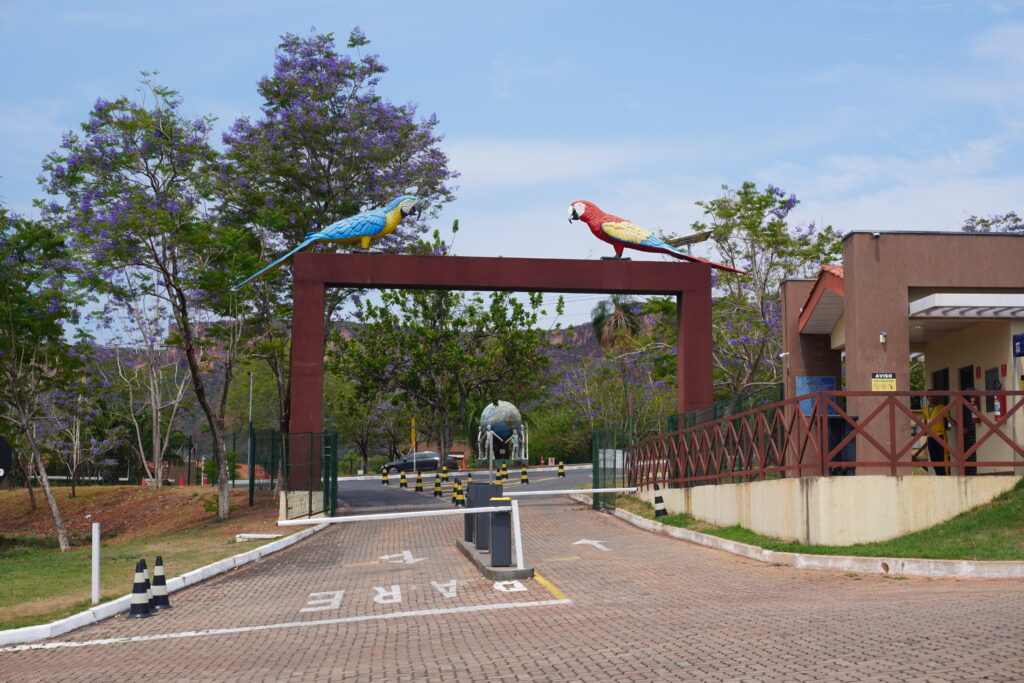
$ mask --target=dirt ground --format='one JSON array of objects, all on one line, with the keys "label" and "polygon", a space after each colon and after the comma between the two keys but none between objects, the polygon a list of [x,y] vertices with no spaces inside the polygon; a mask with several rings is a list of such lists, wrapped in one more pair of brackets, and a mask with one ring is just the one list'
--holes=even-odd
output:
[{"label": "dirt ground", "polygon": [[[160,488],[133,486],[78,486],[76,498],[70,498],[71,487],[55,487],[54,490],[65,525],[73,544],[89,543],[92,522],[99,522],[105,539],[132,540],[138,538],[156,536],[206,525],[216,519],[216,489],[212,487],[167,486]],[[36,510],[31,509],[28,492],[24,489],[0,491],[0,534],[55,537],[52,519],[43,492],[35,490]],[[231,490],[231,515],[223,524],[223,531],[234,533],[274,532],[278,509],[276,498],[268,492],[261,492],[254,507],[248,507],[248,490]]]}]

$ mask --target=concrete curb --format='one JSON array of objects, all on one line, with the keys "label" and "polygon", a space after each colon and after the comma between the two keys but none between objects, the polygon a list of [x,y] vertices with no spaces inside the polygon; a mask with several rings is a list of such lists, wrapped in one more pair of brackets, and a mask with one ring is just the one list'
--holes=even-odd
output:
[{"label": "concrete curb", "polygon": [[[131,600],[130,594],[93,607],[88,610],[54,622],[21,628],[0,631],[0,646],[4,646],[33,642],[62,635],[78,628],[106,619],[129,609]],[[302,531],[243,553],[238,554],[167,580],[167,589],[170,593],[247,564],[290,546],[307,537],[327,527],[326,523]]]},{"label": "concrete curb", "polygon": [[473,544],[462,539],[457,539],[457,547],[482,573],[486,578],[497,581],[506,581],[519,579],[534,578],[534,568],[530,566],[525,566],[521,569],[510,567],[494,567],[487,563],[489,556],[485,558],[481,552],[477,550]]},{"label": "concrete curb", "polygon": [[[810,570],[852,572],[870,574],[916,576],[939,578],[1024,578],[1024,561],[1010,561],[935,560],[931,559],[817,555],[774,551],[682,528],[662,524],[616,508],[613,514],[635,526],[646,530],[766,563]],[[591,499],[580,494],[569,494],[570,498],[582,503],[591,504]]]}]

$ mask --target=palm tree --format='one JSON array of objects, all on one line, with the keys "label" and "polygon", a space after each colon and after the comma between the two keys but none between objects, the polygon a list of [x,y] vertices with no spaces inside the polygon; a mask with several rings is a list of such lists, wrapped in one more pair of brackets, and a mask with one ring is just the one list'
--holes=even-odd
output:
[{"label": "palm tree", "polygon": [[621,346],[640,330],[642,302],[632,297],[613,293],[610,298],[600,301],[593,309],[591,313],[593,330],[598,341],[603,349],[608,350]]}]

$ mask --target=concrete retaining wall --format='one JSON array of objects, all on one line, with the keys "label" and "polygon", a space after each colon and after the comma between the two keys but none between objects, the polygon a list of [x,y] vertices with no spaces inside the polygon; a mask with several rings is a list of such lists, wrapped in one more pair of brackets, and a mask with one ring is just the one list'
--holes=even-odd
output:
[{"label": "concrete retaining wall", "polygon": [[[880,476],[820,477],[712,485],[683,489],[664,489],[660,491],[669,513],[685,512],[698,519],[720,526],[739,525],[764,535],[816,545],[846,545],[887,540],[933,526],[992,499],[1011,488],[1020,480],[1021,476],[947,477],[919,476],[898,477]],[[636,494],[653,503],[654,492],[650,490]]]}]

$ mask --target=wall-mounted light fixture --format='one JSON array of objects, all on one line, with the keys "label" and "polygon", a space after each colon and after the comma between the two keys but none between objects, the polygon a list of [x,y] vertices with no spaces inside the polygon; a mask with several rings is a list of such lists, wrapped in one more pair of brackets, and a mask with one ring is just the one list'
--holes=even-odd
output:
[{"label": "wall-mounted light fixture", "polygon": [[887,340],[887,331],[881,331],[879,334],[879,342],[883,344],[885,344]]}]

